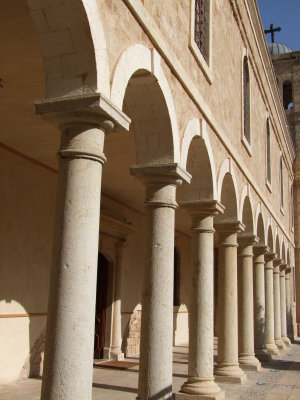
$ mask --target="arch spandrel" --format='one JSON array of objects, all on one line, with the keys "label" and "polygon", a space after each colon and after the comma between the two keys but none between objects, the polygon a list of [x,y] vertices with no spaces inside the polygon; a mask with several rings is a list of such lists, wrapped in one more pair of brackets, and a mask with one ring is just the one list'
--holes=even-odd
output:
[{"label": "arch spandrel", "polygon": [[100,92],[109,98],[110,94],[109,77],[109,68],[105,36],[103,31],[98,2],[94,0],[66,0],[62,2],[54,2],[50,0],[39,1],[27,0],[27,6],[37,33],[43,57],[45,72],[46,97],[72,96],[85,93]]},{"label": "arch spandrel", "polygon": [[151,50],[140,44],[136,44],[131,46],[123,52],[117,64],[112,78],[111,95],[111,100],[113,104],[127,112],[133,121],[137,148],[137,164],[153,164],[176,163],[180,164],[180,154],[179,137],[177,119],[173,100],[168,82],[160,63],[161,58],[155,49]]}]

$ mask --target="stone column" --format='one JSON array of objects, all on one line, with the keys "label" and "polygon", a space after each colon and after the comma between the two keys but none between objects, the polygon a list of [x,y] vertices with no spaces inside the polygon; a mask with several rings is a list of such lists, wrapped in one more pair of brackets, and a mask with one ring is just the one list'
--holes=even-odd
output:
[{"label": "stone column", "polygon": [[176,399],[201,399],[206,400],[225,399],[224,393],[214,381],[213,372],[213,356],[214,336],[213,321],[214,317],[213,296],[214,287],[213,276],[214,271],[213,256],[214,236],[213,221],[213,217],[219,212],[223,212],[224,209],[220,203],[213,201],[185,202],[181,206],[187,209],[192,219],[192,267],[193,275],[191,281],[191,296],[189,306],[189,357],[188,378],[181,388],[181,393],[176,394]]},{"label": "stone column", "polygon": [[176,201],[176,186],[184,180],[189,181],[191,176],[175,164],[160,166],[135,166],[131,168],[131,173],[139,178],[146,188],[146,198],[145,202],[146,214],[145,226],[146,232],[144,276],[144,287],[142,303],[142,313],[139,375],[138,392],[138,399],[143,400],[158,399],[172,399],[172,360],[173,338],[173,304],[174,232]]},{"label": "stone column", "polygon": [[279,267],[282,262],[282,260],[277,258],[274,262],[274,272],[273,276],[274,292],[274,329],[275,343],[277,346],[279,350],[286,348],[286,346],[282,340],[281,335],[281,316],[280,293],[280,272]]},{"label": "stone column", "polygon": [[238,323],[237,268],[237,234],[244,229],[244,225],[237,221],[235,222],[218,222],[215,226],[219,234],[219,254],[218,277],[218,303],[219,307],[218,314],[218,359],[215,371],[216,381],[222,382],[243,383],[246,381],[246,376],[243,371],[239,366],[238,359]]},{"label": "stone column", "polygon": [[259,361],[255,356],[254,351],[254,322],[253,299],[253,246],[259,239],[253,235],[241,235],[238,239],[238,308],[238,342],[239,358],[238,358],[240,367],[245,370],[261,370],[261,365]]},{"label": "stone column", "polygon": [[100,94],[98,100],[93,96],[93,109],[89,108],[91,100],[88,96],[69,99],[43,101],[37,104],[37,112],[58,126],[61,132],[61,145],[58,153],[59,167],[56,219],[52,267],[50,281],[44,369],[41,400],[71,400],[92,399],[92,389],[93,357],[96,287],[101,185],[102,165],[105,160],[103,149],[105,133],[113,128],[114,124],[107,114],[109,109],[124,122],[124,118],[106,101],[106,112],[102,111]]},{"label": "stone column", "polygon": [[270,361],[271,358],[266,349],[265,340],[265,290],[264,267],[265,262],[264,259],[264,255],[268,250],[268,246],[257,245],[253,247],[254,255],[253,263],[254,265],[254,334],[255,354],[257,358],[261,361]]},{"label": "stone column", "polygon": [[286,288],[286,302],[287,322],[287,334],[290,339],[293,339],[292,320],[291,298],[290,284],[290,280],[291,270],[292,270],[290,266],[288,266],[288,268],[286,270],[285,280]]},{"label": "stone column", "polygon": [[281,264],[280,269],[280,298],[281,318],[281,336],[282,340],[286,346],[290,346],[292,344],[287,336],[287,328],[286,307],[286,290],[285,275],[286,275],[285,271],[287,267],[287,264]]},{"label": "stone column", "polygon": [[122,270],[123,250],[125,241],[117,241],[115,248],[115,264],[114,279],[113,312],[112,331],[112,335],[111,350],[110,355],[113,359],[122,360],[124,359],[124,354],[121,349],[122,340],[121,327],[121,294],[122,274]]},{"label": "stone column", "polygon": [[267,253],[265,256],[265,335],[266,347],[269,354],[274,355],[278,354],[278,349],[275,343],[274,334],[274,302],[273,279],[273,269],[274,271],[273,262],[276,257],[276,253]]}]

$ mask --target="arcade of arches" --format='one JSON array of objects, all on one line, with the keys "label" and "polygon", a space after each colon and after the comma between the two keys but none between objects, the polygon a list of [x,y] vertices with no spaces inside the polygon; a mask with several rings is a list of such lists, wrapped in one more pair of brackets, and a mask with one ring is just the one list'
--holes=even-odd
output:
[{"label": "arcade of arches", "polygon": [[[294,153],[273,71],[265,67],[269,60],[255,1],[249,9],[244,1],[210,2],[212,23],[211,64],[200,65],[188,47],[190,7],[158,6],[160,2],[121,0],[26,0],[11,0],[2,6],[0,29],[3,36],[9,34],[9,42],[1,44],[0,99],[1,131],[0,136],[1,236],[0,325],[0,384],[31,376],[43,375],[41,400],[91,399],[93,358],[123,359],[130,356],[139,356],[138,399],[170,399],[172,395],[172,346],[189,346],[188,377],[176,395],[180,399],[223,399],[226,395],[217,382],[244,384],[248,370],[260,371],[261,364],[288,346],[296,335],[295,304],[295,264],[291,193]],[[244,142],[243,89],[242,69],[246,48],[249,79],[248,142]],[[270,149],[272,182],[267,179],[266,142],[267,119],[271,137]],[[221,45],[222,29],[227,29],[236,50],[235,55]],[[213,357],[214,335],[218,337],[217,363]],[[175,32],[182,32],[182,38],[174,37]],[[164,18],[169,29],[159,23]],[[246,42],[242,29],[248,29]]]}]

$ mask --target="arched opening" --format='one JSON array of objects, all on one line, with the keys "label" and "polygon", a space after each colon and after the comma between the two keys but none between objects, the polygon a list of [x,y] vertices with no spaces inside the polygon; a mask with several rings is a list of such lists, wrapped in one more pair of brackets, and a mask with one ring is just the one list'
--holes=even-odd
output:
[{"label": "arched opening", "polygon": [[244,200],[242,215],[242,221],[245,226],[245,231],[243,232],[247,235],[253,235],[254,231],[253,220],[253,214],[249,196],[246,196]]},{"label": "arched opening", "polygon": [[258,244],[261,245],[265,245],[265,232],[263,218],[261,212],[258,216],[257,221],[257,236],[259,240]]},{"label": "arched opening", "polygon": [[[274,246],[273,232],[272,231],[271,224],[268,229],[267,240],[267,245],[269,248],[271,253],[273,253],[275,251]],[[277,253],[277,248],[276,251]],[[279,254],[278,255],[279,257]]]},{"label": "arched opening", "polygon": [[216,222],[222,221],[226,222],[227,221],[237,221],[238,217],[237,201],[237,197],[235,188],[232,176],[228,171],[224,176],[222,184],[220,200],[225,209],[224,215],[220,214],[215,218]]},{"label": "arched opening", "polygon": [[282,257],[280,245],[279,238],[278,234],[277,233],[275,244],[275,251],[278,257],[282,259],[284,257]]},{"label": "arched opening", "polygon": [[107,298],[107,294],[109,266],[109,262],[101,252],[98,255],[97,284],[96,295],[95,325],[95,329],[94,352],[94,359],[101,359],[104,357],[105,337],[106,320]]},{"label": "arched opening", "polygon": [[290,81],[284,81],[283,86],[283,105],[285,110],[292,109],[293,109],[294,104],[293,103],[293,89],[292,82]]}]

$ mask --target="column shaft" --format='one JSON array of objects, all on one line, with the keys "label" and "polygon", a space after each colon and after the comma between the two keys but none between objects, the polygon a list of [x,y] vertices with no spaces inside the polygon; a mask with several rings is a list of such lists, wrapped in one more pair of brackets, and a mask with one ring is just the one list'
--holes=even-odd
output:
[{"label": "column shaft", "polygon": [[[213,349],[214,341],[213,318],[214,307],[213,306],[213,290],[214,292],[213,277],[214,268],[213,261],[213,236],[214,232],[213,225],[213,215],[207,215],[209,212],[213,213],[213,208],[207,211],[206,216],[204,209],[202,216],[200,208],[197,213],[197,208],[191,204],[189,210],[192,216],[192,269],[193,273],[192,280],[191,296],[189,306],[189,356],[188,379],[181,388],[181,393],[176,395],[176,399],[194,398],[198,400],[201,395],[201,399],[218,400],[225,397],[219,386],[214,382],[213,371]],[[217,214],[218,210],[213,202]],[[185,396],[186,392],[189,396]]]},{"label": "column shaft", "polygon": [[238,240],[239,244],[238,253],[238,330],[239,334],[238,339],[239,361],[240,367],[244,369],[258,370],[262,369],[260,363],[254,354],[254,323],[253,300],[253,250],[252,252],[253,245],[257,240],[255,236],[241,236]]},{"label": "column shaft", "polygon": [[284,348],[286,347],[281,337],[281,314],[280,293],[280,276],[279,265],[281,264],[281,260],[276,260],[275,265],[273,277],[274,289],[274,329],[275,343],[277,346],[279,350]]},{"label": "column shaft", "polygon": [[285,271],[286,265],[285,265],[281,267],[280,274],[280,296],[281,316],[281,337],[286,346],[288,346],[291,344],[289,339],[287,336],[287,327],[286,306],[286,290],[285,275]]},{"label": "column shaft", "polygon": [[102,164],[105,158],[102,152],[104,140],[104,130],[98,128],[75,125],[64,129],[62,134],[61,147],[59,154],[59,169],[56,225],[54,242],[53,261],[50,283],[45,356],[43,381],[41,400],[58,400],[91,399],[92,389],[93,354],[97,265],[99,226]]},{"label": "column shaft", "polygon": [[124,359],[124,354],[121,349],[122,340],[121,327],[121,296],[122,274],[122,269],[123,251],[124,243],[120,241],[116,243],[115,263],[114,280],[113,320],[112,325],[112,338],[111,353],[111,357],[120,360]]},{"label": "column shaft", "polygon": [[266,334],[265,338],[266,342],[266,346],[268,353],[274,355],[278,354],[278,349],[275,343],[274,334],[274,303],[273,280],[273,272],[274,268],[273,265],[273,261],[275,257],[275,253],[268,253],[265,257],[265,320]]},{"label": "column shaft", "polygon": [[219,306],[218,319],[218,358],[217,365],[215,370],[216,380],[220,381],[242,383],[246,380],[246,376],[239,366],[238,359],[238,315],[237,302],[238,298],[237,293],[237,233],[240,229],[226,231],[226,228],[222,227],[219,231],[220,236],[219,253],[218,280],[218,302]]},{"label": "column shaft", "polygon": [[270,356],[267,352],[265,344],[265,293],[264,270],[264,255],[267,249],[265,246],[254,246],[254,332],[255,354],[257,358],[261,361],[270,361]]},{"label": "column shaft", "polygon": [[286,286],[286,298],[287,326],[287,333],[289,338],[292,339],[293,339],[292,320],[291,298],[290,283],[290,278],[291,270],[289,267],[288,270],[286,272],[285,282]]},{"label": "column shaft", "polygon": [[173,298],[174,252],[174,233],[176,200],[176,186],[182,183],[182,177],[189,180],[190,176],[177,165],[173,164],[169,166],[136,166],[131,168],[131,173],[137,176],[146,187],[145,253],[144,282],[142,305],[142,312],[138,396],[139,400],[162,399],[172,399],[172,367],[173,333]]}]

